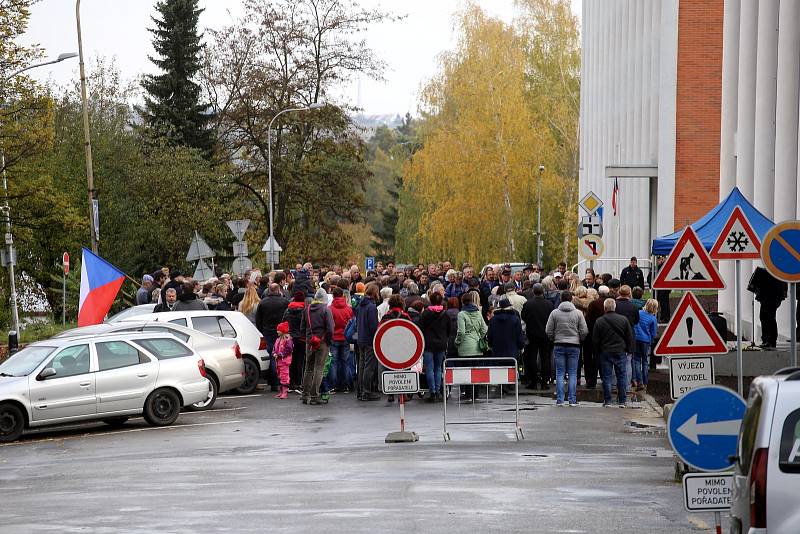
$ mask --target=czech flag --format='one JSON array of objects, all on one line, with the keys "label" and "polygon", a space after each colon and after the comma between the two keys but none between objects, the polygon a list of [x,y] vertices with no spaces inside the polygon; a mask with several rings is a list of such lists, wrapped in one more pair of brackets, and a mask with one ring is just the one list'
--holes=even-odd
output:
[{"label": "czech flag", "polygon": [[102,323],[125,279],[125,274],[109,263],[86,248],[82,248],[82,254],[80,296],[78,318],[78,327],[93,325]]}]

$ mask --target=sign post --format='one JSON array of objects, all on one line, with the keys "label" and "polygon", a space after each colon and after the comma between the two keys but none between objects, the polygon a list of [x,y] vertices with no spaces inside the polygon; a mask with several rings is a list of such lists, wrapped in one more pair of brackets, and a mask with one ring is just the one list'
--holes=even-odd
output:
[{"label": "sign post", "polygon": [[735,260],[735,276],[734,280],[735,302],[735,317],[737,341],[737,363],[738,393],[743,396],[743,363],[741,325],[742,321],[741,286],[741,259],[761,259],[761,241],[748,219],[740,207],[736,206],[729,217],[710,252],[711,258],[715,260]]},{"label": "sign post", "polygon": [[65,326],[66,324],[66,277],[69,272],[70,266],[70,260],[68,252],[64,252],[62,256],[63,272],[62,295],[62,325]]},{"label": "sign post", "polygon": [[[727,471],[733,464],[732,458],[736,452],[738,433],[746,407],[745,400],[730,389],[720,386],[707,386],[692,390],[677,401],[670,414],[668,422],[668,438],[675,453],[684,463],[697,470],[707,472]],[[683,477],[684,499],[686,511],[714,511],[717,533],[721,532],[720,512],[729,510],[732,487],[732,475],[723,473],[688,474]]]},{"label": "sign post", "polygon": [[392,319],[380,324],[373,340],[373,347],[376,357],[380,363],[391,371],[382,374],[383,390],[384,394],[399,394],[400,418],[400,432],[390,432],[385,439],[386,443],[416,442],[420,437],[414,432],[405,431],[405,419],[404,402],[406,393],[414,393],[419,390],[418,377],[413,378],[409,375],[417,375],[416,371],[408,371],[420,358],[424,350],[424,340],[421,330],[412,322],[405,319]]},{"label": "sign post", "polygon": [[795,220],[781,222],[773,227],[765,236],[761,251],[761,258],[767,270],[775,277],[789,284],[790,314],[790,344],[791,366],[797,366],[796,311],[796,285],[800,280],[800,221]]}]

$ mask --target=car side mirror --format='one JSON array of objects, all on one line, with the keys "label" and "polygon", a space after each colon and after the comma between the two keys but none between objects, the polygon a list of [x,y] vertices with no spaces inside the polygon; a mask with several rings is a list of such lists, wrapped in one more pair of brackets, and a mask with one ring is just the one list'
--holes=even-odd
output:
[{"label": "car side mirror", "polygon": [[55,369],[51,367],[48,367],[41,371],[42,372],[38,375],[37,380],[44,380],[48,378],[56,375],[57,373]]}]

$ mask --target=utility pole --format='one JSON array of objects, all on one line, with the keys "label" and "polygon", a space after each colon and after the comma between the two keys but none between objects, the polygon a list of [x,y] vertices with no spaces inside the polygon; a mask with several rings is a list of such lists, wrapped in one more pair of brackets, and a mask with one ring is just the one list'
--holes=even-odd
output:
[{"label": "utility pole", "polygon": [[545,166],[540,164],[539,169],[538,192],[537,221],[537,263],[541,269],[542,267],[542,253],[541,248],[542,242],[541,235],[541,193],[543,174]]},{"label": "utility pole", "polygon": [[93,253],[97,254],[98,250],[97,229],[95,225],[95,194],[93,176],[92,154],[91,145],[89,123],[85,72],[80,17],[80,0],[76,0],[76,13],[79,61],[79,66],[81,89],[84,135],[87,182],[88,186],[89,215],[91,238],[91,248]]}]

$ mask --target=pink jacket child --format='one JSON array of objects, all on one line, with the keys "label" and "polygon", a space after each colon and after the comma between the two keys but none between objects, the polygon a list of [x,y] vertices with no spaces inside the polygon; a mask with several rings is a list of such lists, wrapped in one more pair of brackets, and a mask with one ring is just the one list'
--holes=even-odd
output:
[{"label": "pink jacket child", "polygon": [[283,399],[287,399],[290,380],[289,371],[292,360],[293,342],[289,334],[289,326],[288,322],[282,322],[277,327],[277,331],[279,335],[275,342],[272,354],[276,361],[278,377],[280,381],[280,392],[274,398]]}]

